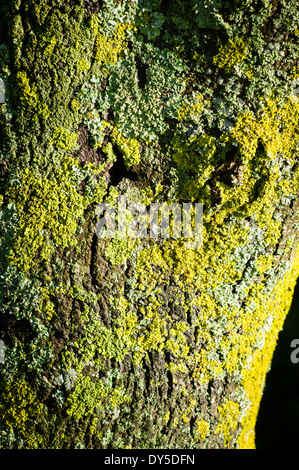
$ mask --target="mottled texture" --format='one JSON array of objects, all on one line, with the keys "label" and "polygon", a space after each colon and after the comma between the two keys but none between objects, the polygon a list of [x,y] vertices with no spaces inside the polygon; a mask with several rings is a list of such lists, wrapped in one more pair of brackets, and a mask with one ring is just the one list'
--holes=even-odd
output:
[{"label": "mottled texture", "polygon": [[[298,14],[297,1],[242,0],[231,3],[218,0],[133,0],[123,1],[3,0],[0,10],[0,75],[6,86],[6,103],[0,105],[1,266],[0,270],[1,336],[5,344],[5,363],[0,365],[0,448],[253,448],[255,423],[264,384],[278,336],[291,303],[294,286],[299,273],[298,232],[298,128],[299,107],[294,84],[298,78]],[[148,204],[169,201],[204,203],[202,247],[188,250],[184,239],[97,238],[95,231],[99,216],[98,205],[103,202],[116,206],[119,195],[125,195],[128,202]]]}]

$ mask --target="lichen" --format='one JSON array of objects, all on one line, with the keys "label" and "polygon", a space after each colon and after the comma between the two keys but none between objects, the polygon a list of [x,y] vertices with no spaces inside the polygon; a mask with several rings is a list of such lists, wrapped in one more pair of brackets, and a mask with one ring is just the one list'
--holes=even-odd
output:
[{"label": "lichen", "polygon": [[210,429],[209,423],[204,420],[198,420],[200,421],[196,421],[196,439],[197,437],[200,441],[204,441],[209,433],[209,429]]},{"label": "lichen", "polygon": [[99,407],[104,408],[106,412],[112,411],[117,406],[128,400],[123,390],[115,388],[113,389],[104,385],[102,381],[93,382],[90,377],[85,377],[80,374],[76,381],[75,387],[71,394],[69,395],[67,413],[77,418],[81,418],[93,412],[95,408]]},{"label": "lichen", "polygon": [[11,187],[11,200],[16,206],[20,219],[18,231],[17,231],[10,256],[11,262],[17,264],[22,271],[27,271],[34,263],[34,256],[39,249],[41,259],[48,259],[55,245],[58,245],[66,247],[76,243],[76,239],[75,234],[77,226],[77,220],[84,214],[84,204],[83,197],[78,195],[76,191],[72,186],[67,176],[61,172],[58,176],[60,177],[60,184],[47,179],[39,179],[28,169],[25,169],[21,188]]},{"label": "lichen", "polygon": [[219,423],[214,433],[219,433],[223,434],[225,447],[228,447],[232,438],[232,434],[231,433],[235,431],[239,417],[240,413],[239,406],[238,404],[230,400],[229,400],[223,405],[218,408],[219,416]]},{"label": "lichen", "polygon": [[139,164],[140,160],[140,151],[139,149],[140,145],[137,139],[124,137],[118,130],[116,126],[113,130],[111,135],[112,141],[116,143],[123,155],[125,165],[129,167],[133,165]]},{"label": "lichen", "polygon": [[19,379],[16,380],[7,382],[2,387],[2,402],[0,407],[1,413],[1,424],[5,424],[14,429],[21,435],[26,442],[27,448],[36,449],[43,444],[43,436],[38,434],[32,435],[31,431],[33,422],[34,419],[40,421],[40,417],[43,413],[43,405],[40,403],[36,394],[26,382]]},{"label": "lichen", "polygon": [[125,49],[127,47],[126,34],[127,31],[132,28],[132,25],[128,25],[119,23],[116,28],[113,38],[108,37],[104,35],[99,32],[96,38],[95,47],[94,57],[97,62],[101,65],[106,64],[114,64],[118,61],[119,56]]},{"label": "lichen", "polygon": [[229,73],[233,67],[237,64],[241,62],[246,58],[247,54],[247,48],[242,38],[235,41],[230,38],[225,45],[220,47],[218,54],[213,58],[213,62],[218,66],[225,69],[226,72]]},{"label": "lichen", "polygon": [[[299,268],[297,251],[298,137],[298,103],[293,94],[298,48],[293,38],[298,28],[298,12],[293,1],[276,10],[273,24],[269,20],[273,7],[268,1],[259,12],[239,1],[235,8],[218,0],[174,2],[166,12],[161,0],[122,2],[106,0],[102,4],[43,0],[23,5],[11,4],[0,18],[0,23],[7,22],[9,44],[0,47],[0,74],[6,85],[6,102],[0,105],[0,179],[1,195],[0,222],[1,240],[0,291],[6,347],[6,363],[1,365],[2,401],[0,431],[0,446],[26,448],[253,448],[255,423],[267,372],[279,332],[288,309]],[[99,204],[103,202],[116,207],[120,195],[145,205],[170,201],[204,203],[202,246],[190,250],[184,239],[108,238],[95,237]]]}]

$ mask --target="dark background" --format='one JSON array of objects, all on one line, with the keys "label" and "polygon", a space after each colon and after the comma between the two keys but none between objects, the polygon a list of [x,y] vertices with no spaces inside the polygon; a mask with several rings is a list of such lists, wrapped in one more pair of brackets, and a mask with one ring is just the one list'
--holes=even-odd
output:
[{"label": "dark background", "polygon": [[256,449],[299,449],[299,364],[293,364],[290,359],[290,354],[294,349],[290,347],[291,341],[299,337],[299,283],[297,283],[291,309],[287,317],[282,331],[280,332],[276,349],[273,357],[271,369],[267,375],[266,384],[263,397],[261,403],[256,428]]}]

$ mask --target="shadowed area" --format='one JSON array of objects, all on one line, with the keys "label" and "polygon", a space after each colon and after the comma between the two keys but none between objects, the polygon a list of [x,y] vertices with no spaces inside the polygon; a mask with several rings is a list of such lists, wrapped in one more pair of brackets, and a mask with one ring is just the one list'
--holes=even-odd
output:
[{"label": "shadowed area", "polygon": [[297,281],[293,302],[289,313],[286,319],[283,330],[280,332],[277,346],[273,358],[271,370],[267,376],[264,394],[261,403],[256,428],[256,445],[257,449],[272,449],[276,448],[285,449],[299,449],[299,432],[298,428],[299,412],[299,364],[293,364],[290,359],[290,355],[293,349],[290,346],[292,340],[299,337],[299,284]]}]

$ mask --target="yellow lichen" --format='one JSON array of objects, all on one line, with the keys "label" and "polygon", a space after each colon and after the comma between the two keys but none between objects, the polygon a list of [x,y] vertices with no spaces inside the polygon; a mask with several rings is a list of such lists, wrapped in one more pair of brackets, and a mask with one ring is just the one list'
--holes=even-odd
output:
[{"label": "yellow lichen", "polygon": [[298,249],[291,267],[287,272],[284,277],[279,280],[271,296],[265,304],[263,296],[260,300],[259,309],[264,312],[264,316],[271,312],[273,318],[273,322],[271,328],[267,333],[267,337],[263,348],[255,351],[248,366],[242,370],[242,374],[244,381],[244,388],[251,403],[251,407],[246,416],[242,421],[242,431],[238,439],[239,448],[247,449],[256,447],[254,442],[255,436],[254,430],[266,376],[269,369],[279,333],[282,328],[285,318],[290,308],[293,296],[295,286],[299,273],[299,252]]},{"label": "yellow lichen", "polygon": [[[251,406],[241,424],[246,429],[238,439],[238,446],[243,447],[254,447],[254,426],[266,373],[269,366],[275,345],[272,335],[276,338],[290,304],[292,292],[282,280],[281,295],[287,291],[291,294],[284,306],[282,299],[275,305],[276,293],[281,287],[275,288],[269,301],[264,286],[268,276],[273,270],[274,256],[265,252],[255,260],[256,275],[244,290],[243,307],[221,306],[225,290],[217,297],[213,293],[223,286],[233,285],[244,276],[235,266],[234,255],[236,247],[244,247],[244,253],[250,241],[249,224],[223,223],[229,215],[239,207],[243,207],[244,213],[251,215],[265,235],[265,247],[270,244],[276,245],[281,235],[281,222],[273,218],[273,209],[283,195],[298,190],[298,176],[295,171],[291,184],[284,185],[278,164],[267,166],[270,154],[273,159],[284,149],[284,157],[293,160],[293,150],[297,134],[298,110],[291,101],[279,106],[272,101],[268,101],[260,118],[255,118],[251,115],[242,115],[234,129],[222,137],[227,141],[237,141],[244,165],[240,187],[228,188],[217,211],[204,214],[204,225],[211,224],[208,232],[204,226],[204,245],[199,250],[187,250],[181,241],[167,240],[160,246],[154,245],[139,251],[136,272],[139,289],[144,292],[144,298],[157,291],[157,285],[171,277],[182,290],[191,294],[200,290],[200,294],[187,303],[181,298],[185,313],[194,306],[200,314],[193,321],[193,327],[198,326],[198,335],[194,340],[202,347],[197,351],[190,351],[184,334],[189,328],[187,321],[180,322],[180,334],[175,333],[174,327],[160,332],[160,348],[169,349],[176,358],[176,363],[171,361],[167,366],[176,381],[176,374],[188,374],[192,371],[193,379],[205,384],[211,380],[242,371],[243,380],[239,384],[240,393],[245,393],[245,398]],[[225,445],[229,446],[240,417],[240,404],[231,400],[219,409],[219,424],[216,431],[224,436]],[[264,182],[258,197],[252,200],[255,181],[251,174],[258,170]],[[176,160],[182,166],[191,165],[190,156],[181,149],[176,152]],[[213,322],[221,322],[221,343],[207,326]],[[263,142],[265,154],[260,154],[258,164],[255,158],[258,149],[258,138]],[[287,279],[296,279],[298,272],[291,271]],[[162,321],[163,315],[157,303],[157,314]],[[147,310],[143,309],[142,315],[147,319]],[[258,277],[259,285],[254,282]],[[291,240],[288,249],[292,248]],[[208,144],[213,143],[206,138]]]},{"label": "yellow lichen", "polygon": [[190,120],[196,122],[201,114],[203,109],[208,106],[209,106],[210,103],[206,100],[204,98],[202,94],[197,94],[193,103],[184,102],[181,108],[178,112],[178,120],[181,121],[186,121]]},{"label": "yellow lichen", "polygon": [[117,60],[122,51],[126,48],[127,44],[126,39],[126,32],[133,27],[129,24],[121,24],[121,23],[117,25],[115,33],[113,37],[109,37],[102,34],[103,33],[98,33],[95,44],[95,50],[94,57],[97,62],[101,65],[111,63],[109,64],[114,64]]},{"label": "yellow lichen", "polygon": [[238,424],[240,413],[239,404],[232,401],[233,400],[228,400],[226,403],[218,407],[219,418],[219,422],[215,431],[216,434],[220,434],[223,436],[224,440],[225,447],[228,447],[231,441],[234,432]]},{"label": "yellow lichen", "polygon": [[204,420],[196,420],[195,425],[196,425],[195,434],[196,440],[198,440],[202,442],[205,440],[208,435],[210,431],[210,426],[208,422]]},{"label": "yellow lichen", "polygon": [[28,383],[19,379],[6,382],[2,394],[0,409],[1,422],[6,424],[20,434],[26,440],[27,448],[38,448],[43,441],[42,436],[37,433],[33,436],[30,431],[30,427],[35,420],[39,421],[43,410],[43,406],[39,401],[37,396]]},{"label": "yellow lichen", "polygon": [[69,152],[76,149],[77,148],[77,144],[78,134],[73,132],[71,132],[67,129],[62,127],[56,127],[53,132],[52,139],[51,143],[50,141],[50,146],[53,142],[53,144],[57,149],[61,149],[66,151]]},{"label": "yellow lichen", "polygon": [[225,69],[227,72],[231,72],[232,67],[241,62],[246,58],[247,54],[247,47],[242,39],[239,39],[235,41],[231,38],[226,44],[221,46],[217,55],[213,58],[213,62],[220,67]]},{"label": "yellow lichen", "polygon": [[37,251],[40,250],[40,259],[48,259],[53,250],[52,240],[56,246],[64,246],[75,245],[77,242],[75,235],[78,220],[83,214],[85,205],[83,197],[79,195],[72,185],[67,175],[60,170],[60,181],[43,178],[37,178],[34,173],[27,168],[23,174],[22,186],[19,188],[15,187],[11,187],[10,192],[11,201],[15,204],[20,218],[19,225],[13,242],[13,246],[10,256],[11,262],[18,265],[21,270],[25,271],[34,265],[34,257]]},{"label": "yellow lichen", "polygon": [[43,117],[42,118],[47,120],[50,114],[50,111],[47,105],[39,101],[39,97],[37,89],[35,85],[31,84],[26,72],[21,72],[21,71],[17,73],[17,83],[19,95],[20,103],[27,107],[30,111],[34,114],[33,119],[38,120],[39,117]]},{"label": "yellow lichen", "polygon": [[80,374],[76,381],[75,388],[69,396],[68,399],[68,406],[67,413],[77,418],[80,418],[93,412],[97,408],[101,408],[113,410],[117,405],[129,400],[124,391],[120,388],[116,387],[112,389],[107,386],[105,386],[101,380],[92,381],[90,377],[81,375]]}]

